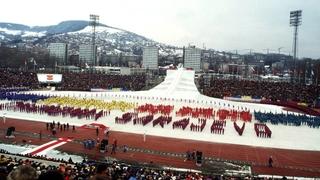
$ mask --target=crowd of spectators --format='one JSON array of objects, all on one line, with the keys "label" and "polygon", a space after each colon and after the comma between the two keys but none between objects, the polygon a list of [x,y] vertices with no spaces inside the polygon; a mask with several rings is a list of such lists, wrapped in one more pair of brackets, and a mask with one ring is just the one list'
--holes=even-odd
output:
[{"label": "crowd of spectators", "polygon": [[[146,83],[146,77],[143,75],[112,75],[92,73],[62,73],[62,82],[57,85],[57,89],[62,90],[86,91],[90,91],[91,88],[105,89],[120,88],[123,90],[140,90],[145,87]],[[37,73],[33,72],[29,72],[6,70],[0,70],[0,88],[20,87],[24,87],[32,89],[38,89],[41,87],[38,81],[37,77]]]},{"label": "crowd of spectators", "polygon": [[4,88],[0,88],[0,91],[1,93],[14,92],[28,91],[31,89],[27,87],[6,87]]},{"label": "crowd of spectators", "polygon": [[[320,87],[315,85],[295,84],[287,82],[256,81],[252,80],[226,79],[212,79],[207,87],[204,85],[204,81],[200,81],[200,87],[205,95],[213,97],[221,98],[225,97],[250,96],[253,98],[264,99],[274,101],[280,100],[281,101],[290,101],[306,103],[311,106],[319,96],[320,92]],[[88,91],[92,88],[101,88],[105,89],[120,88],[124,90],[140,90],[146,86],[146,77],[142,75],[112,75],[92,73],[68,73],[62,73],[62,83],[57,85],[57,89],[61,90],[65,90]],[[37,79],[37,74],[33,72],[29,72],[6,70],[0,70],[0,88],[17,87],[24,87],[32,89],[36,89],[40,87],[40,85]]]},{"label": "crowd of spectators", "polygon": [[319,97],[320,93],[320,86],[300,84],[295,84],[287,82],[281,82],[259,81],[250,80],[228,79],[211,79],[209,86],[204,86],[203,80],[200,84],[202,90],[204,94],[211,97],[221,98],[226,97],[247,96],[251,96],[252,98],[256,98],[260,99],[264,98],[268,100],[277,101],[277,100],[286,101],[292,101],[305,103],[309,104],[313,104],[315,100]]},{"label": "crowd of spectators", "polygon": [[36,89],[40,86],[39,85],[37,78],[37,74],[32,72],[13,71],[9,70],[0,70],[0,86],[1,88],[16,87],[28,87],[32,89]]},{"label": "crowd of spectators", "polygon": [[[24,155],[20,154],[11,153],[3,149],[0,149],[0,153],[10,155],[12,155],[25,158],[31,158],[37,160],[41,160],[50,161],[54,163],[73,163],[72,159],[71,158],[67,161],[63,159],[49,157],[45,155],[39,155],[23,154]],[[2,162],[3,158],[0,158],[0,162]]]},{"label": "crowd of spectators", "polygon": [[105,74],[87,73],[63,73],[61,87],[60,85],[59,89],[64,90],[84,91],[88,91],[92,88],[100,88],[105,89],[120,88],[124,90],[141,90],[146,84],[145,85],[146,80],[145,76],[141,75],[109,75]]},{"label": "crowd of spectators", "polygon": [[[201,173],[188,171],[179,171],[171,169],[164,169],[117,162],[118,161],[108,162],[84,161],[80,163],[76,163],[63,161],[58,161],[50,159],[46,159],[45,157],[37,158],[15,154],[9,154],[5,150],[0,150],[2,154],[0,158],[0,180],[10,179],[11,180],[19,180],[23,179],[34,180],[73,180],[85,180],[90,179],[94,180],[123,179],[127,179],[134,180],[139,179],[143,180],[152,179],[185,179],[189,180],[194,179],[221,179],[223,176],[205,175]],[[37,159],[46,160],[44,161],[38,161]]]}]

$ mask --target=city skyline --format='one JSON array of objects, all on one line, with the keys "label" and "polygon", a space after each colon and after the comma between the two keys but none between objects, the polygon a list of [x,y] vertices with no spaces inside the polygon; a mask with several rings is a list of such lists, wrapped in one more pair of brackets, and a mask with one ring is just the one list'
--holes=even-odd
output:
[{"label": "city skyline", "polygon": [[144,36],[159,42],[177,46],[185,46],[191,44],[201,48],[205,45],[205,47],[220,50],[242,53],[248,53],[250,48],[252,52],[268,52],[276,53],[281,46],[281,52],[292,55],[293,32],[293,28],[289,26],[289,15],[290,11],[300,9],[302,10],[302,24],[299,29],[298,46],[298,58],[307,57],[316,58],[320,58],[319,48],[320,40],[320,25],[315,22],[320,22],[320,14],[317,12],[320,2],[313,0],[306,1],[292,0],[281,0],[259,1],[251,0],[241,1],[231,0],[227,1],[193,0],[176,0],[172,1],[168,0],[159,1],[153,0],[146,0],[128,1],[130,0],[110,1],[95,0],[89,1],[75,1],[77,2],[57,0],[55,3],[50,3],[36,0],[24,1],[13,0],[2,2],[2,6],[5,7],[0,13],[0,22],[9,22],[23,24],[32,26],[53,25],[66,20],[89,20],[89,14],[96,14],[100,16],[100,22],[107,25],[127,30]]}]

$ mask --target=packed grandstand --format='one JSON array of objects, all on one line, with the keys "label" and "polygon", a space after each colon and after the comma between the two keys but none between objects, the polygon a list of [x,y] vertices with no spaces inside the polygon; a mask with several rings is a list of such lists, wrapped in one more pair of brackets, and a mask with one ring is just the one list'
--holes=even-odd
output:
[{"label": "packed grandstand", "polygon": [[[317,99],[320,93],[320,87],[311,85],[293,85],[289,83],[267,82],[228,79],[211,79],[209,85],[204,85],[200,78],[199,88],[203,90],[202,95],[194,84],[194,71],[181,69],[168,70],[165,80],[151,89],[146,89],[146,77],[142,75],[125,76],[88,73],[62,73],[62,81],[57,84],[46,83],[45,86],[55,86],[55,90],[43,90],[44,84],[39,83],[37,73],[6,70],[0,70],[0,110],[4,126],[0,129],[3,136],[0,141],[11,144],[30,144],[39,145],[26,153],[1,150],[1,177],[12,177],[26,169],[35,177],[47,179],[51,176],[64,179],[86,179],[90,178],[123,179],[209,179],[237,177],[242,178],[250,178],[260,174],[287,176],[316,177],[320,175],[319,148],[318,144],[319,136],[320,117],[317,113]],[[86,159],[77,163],[52,157],[48,157],[46,153],[56,147],[62,151],[83,156],[82,151],[86,151]],[[223,97],[249,96],[253,98],[261,99],[260,103],[237,102],[223,99]],[[280,153],[275,148],[288,150],[292,155],[284,158],[285,151]],[[212,149],[216,146],[207,143],[221,143],[219,151]],[[231,150],[244,148],[243,154]],[[189,170],[180,171],[171,167],[181,167]],[[170,164],[171,169],[162,169],[165,164]],[[136,159],[130,159],[129,153],[135,154]],[[31,121],[35,128],[26,128]],[[98,89],[102,92],[89,92],[93,89]],[[113,157],[112,161],[106,161],[106,157]],[[271,156],[273,169],[269,168]],[[147,162],[148,166],[136,162]],[[68,141],[58,140],[67,137]],[[45,164],[37,160],[46,160]],[[303,161],[300,156],[306,155]],[[133,141],[128,140],[136,136]]]}]

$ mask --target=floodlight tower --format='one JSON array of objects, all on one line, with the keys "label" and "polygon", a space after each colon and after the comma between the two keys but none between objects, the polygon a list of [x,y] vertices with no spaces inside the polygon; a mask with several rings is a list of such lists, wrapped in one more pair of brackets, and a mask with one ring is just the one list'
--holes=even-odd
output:
[{"label": "floodlight tower", "polygon": [[96,26],[100,25],[99,24],[99,17],[98,15],[90,14],[90,18],[89,25],[92,26],[92,55],[93,65],[97,65],[96,58],[96,47],[95,49],[96,43],[95,41],[96,37]]},{"label": "floodlight tower", "polygon": [[278,51],[279,56],[281,53],[281,49],[285,48],[284,47],[280,47],[279,46]]},{"label": "floodlight tower", "polygon": [[295,78],[296,64],[297,48],[297,44],[298,30],[298,26],[302,25],[301,24],[301,22],[302,10],[297,10],[295,11],[291,11],[290,14],[290,26],[292,26],[294,27],[294,31],[293,48],[293,58],[294,62],[293,75]]}]

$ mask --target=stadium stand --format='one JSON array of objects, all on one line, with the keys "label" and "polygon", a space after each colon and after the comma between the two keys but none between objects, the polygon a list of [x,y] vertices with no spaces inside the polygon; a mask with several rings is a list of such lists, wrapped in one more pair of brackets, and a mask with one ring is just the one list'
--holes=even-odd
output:
[{"label": "stadium stand", "polygon": [[253,98],[264,99],[272,101],[292,101],[296,102],[305,103],[310,106],[312,106],[315,100],[319,97],[320,91],[320,87],[314,85],[294,84],[286,82],[281,82],[259,81],[248,80],[234,79],[211,79],[209,86],[204,86],[204,83],[200,83],[200,86],[203,91],[205,95],[212,97],[221,98],[225,97],[246,96],[250,96]]},{"label": "stadium stand", "polygon": [[111,162],[84,161],[80,163],[73,163],[72,160],[66,161],[59,159],[54,159],[43,156],[35,156],[31,157],[27,155],[11,154],[4,150],[0,150],[1,157],[0,158],[0,179],[4,179],[8,178],[15,179],[30,175],[29,180],[45,179],[48,180],[52,179],[59,180],[71,179],[78,180],[85,180],[90,179],[94,180],[103,179],[107,180],[110,179],[216,179],[220,179],[221,175],[206,175],[198,172],[188,171],[179,171],[172,169],[164,169],[152,167],[142,166],[135,164],[129,164],[115,161]]},{"label": "stadium stand", "polygon": [[[62,73],[62,83],[57,85],[57,89],[62,90],[90,91],[93,88],[99,88],[106,89],[119,88],[123,90],[140,90],[145,87],[146,78],[142,75],[113,75],[90,73]],[[36,72],[26,72],[9,70],[5,70],[1,69],[0,72],[0,88],[12,88],[23,87],[31,89],[40,89],[40,84],[38,81]]]}]

